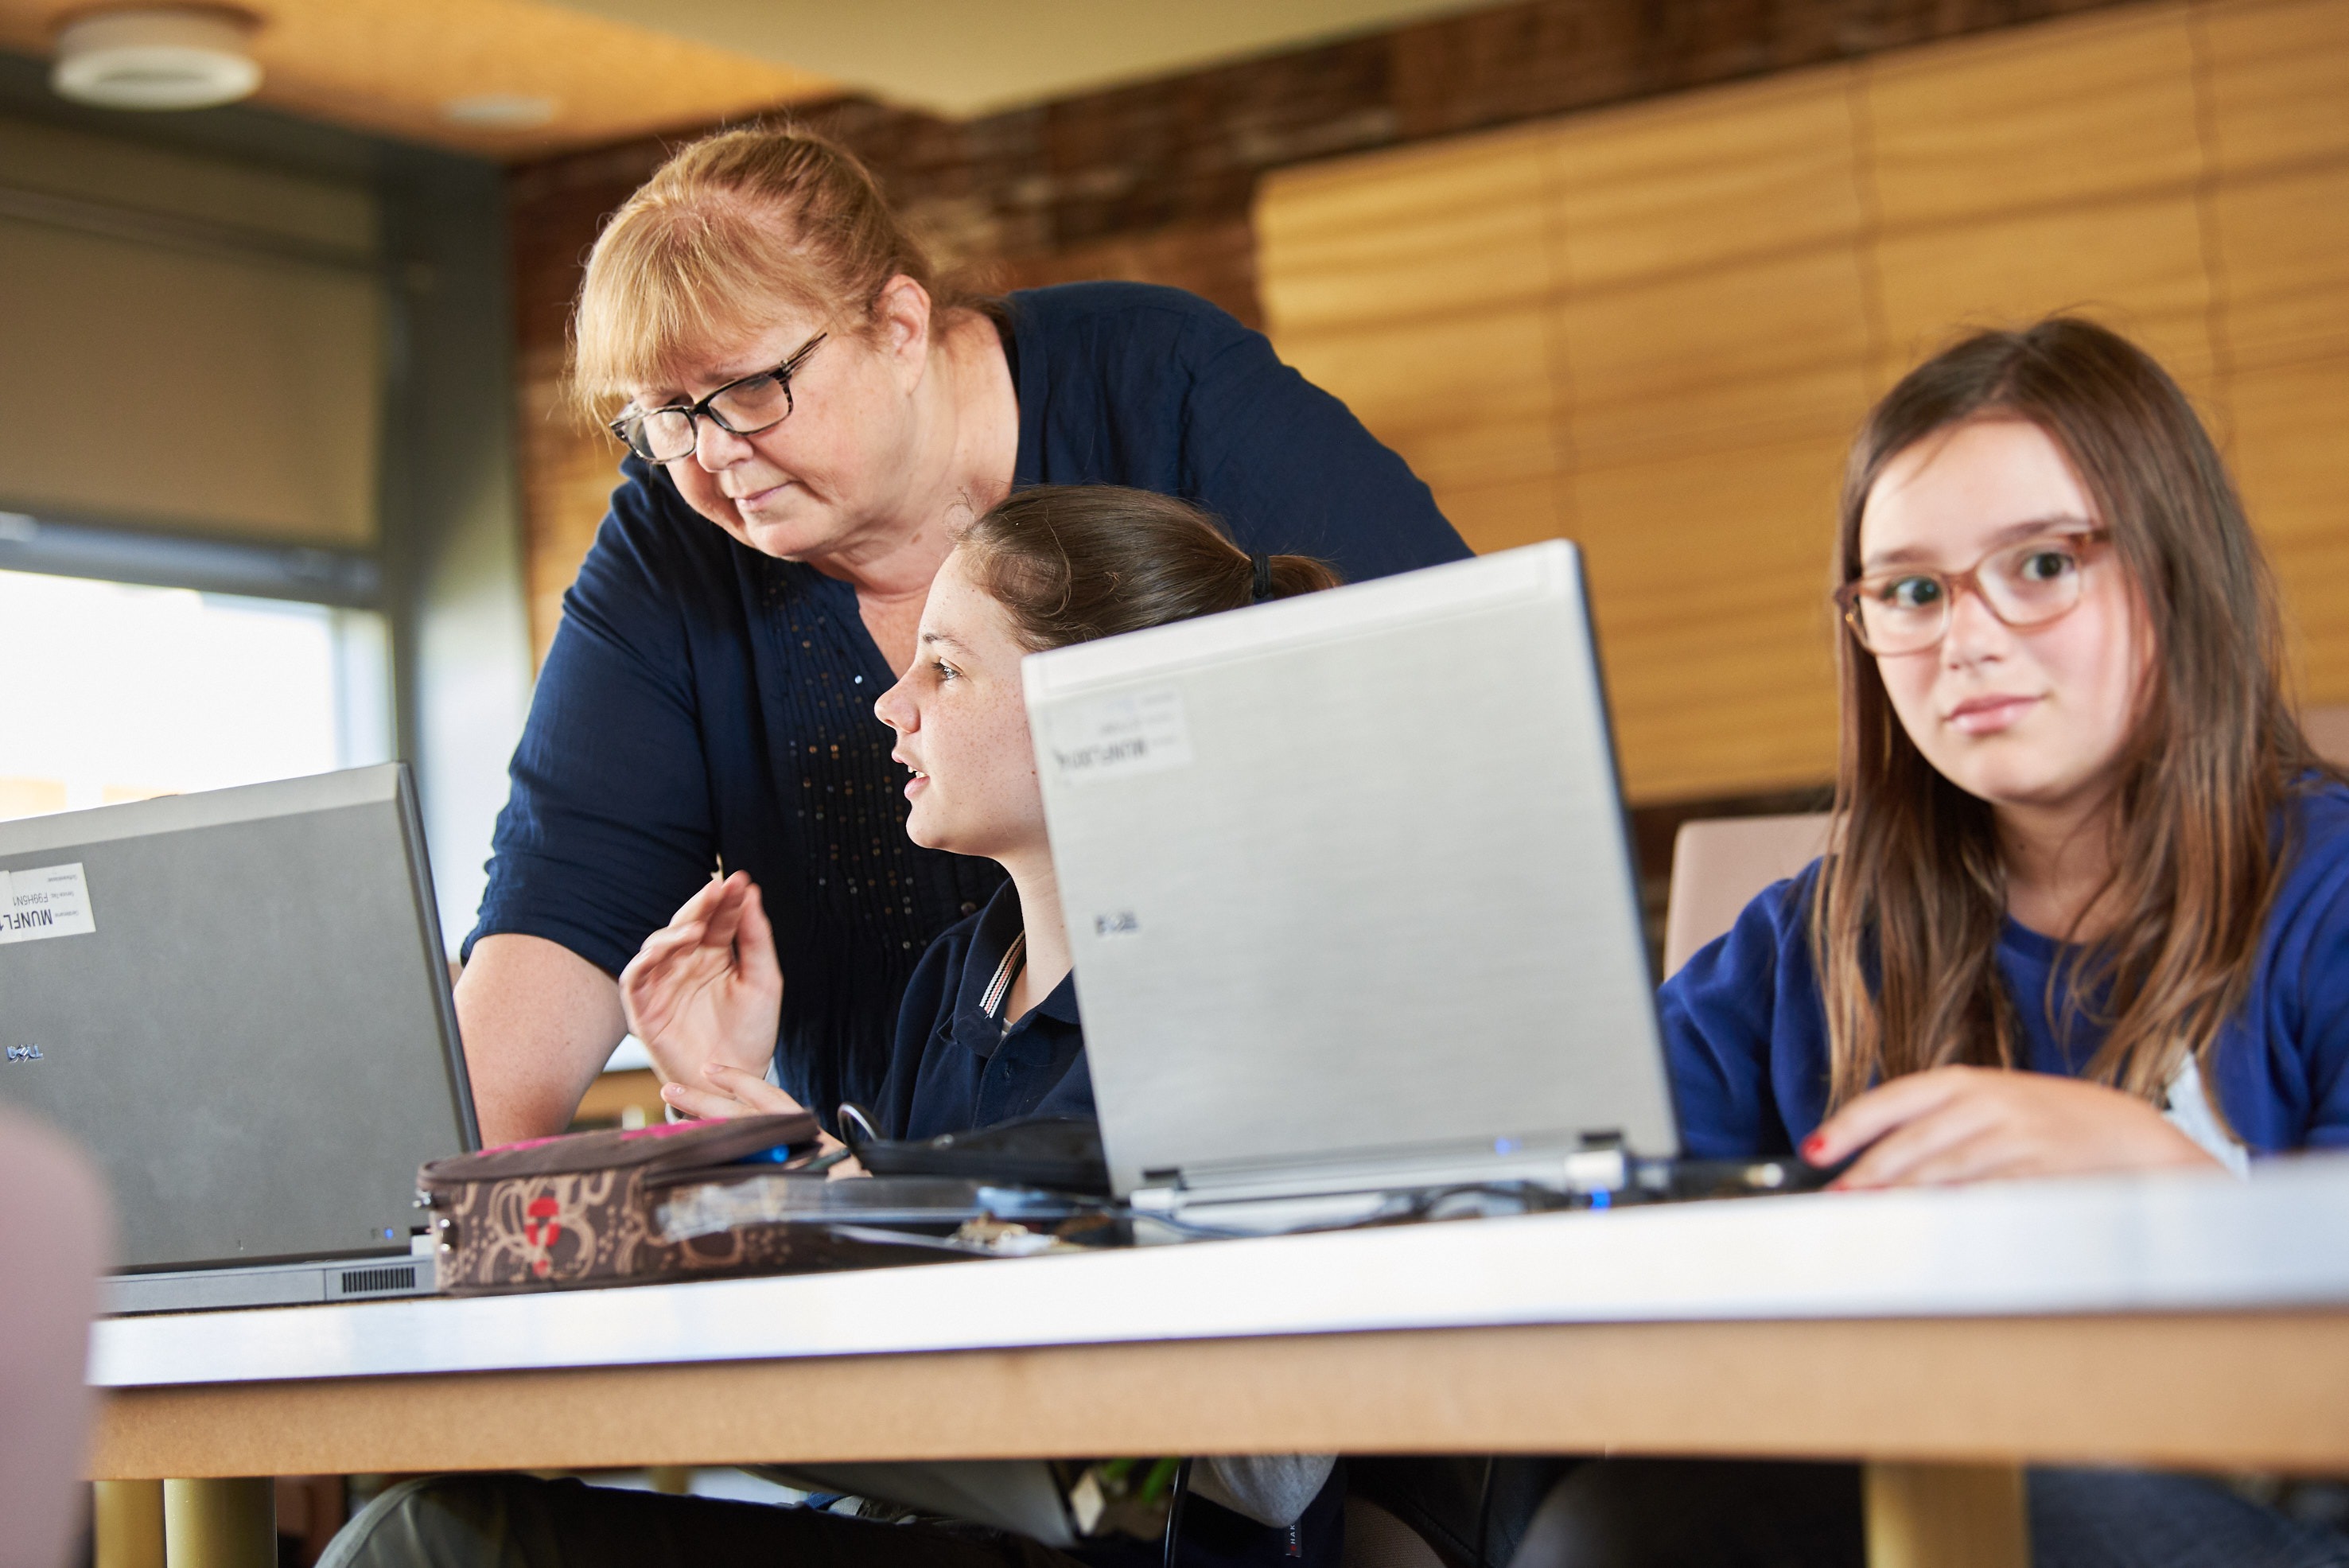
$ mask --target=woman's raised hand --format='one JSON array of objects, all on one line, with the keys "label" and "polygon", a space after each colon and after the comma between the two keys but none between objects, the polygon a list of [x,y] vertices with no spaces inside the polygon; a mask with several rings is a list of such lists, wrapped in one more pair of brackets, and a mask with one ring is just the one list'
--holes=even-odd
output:
[{"label": "woman's raised hand", "polygon": [[1859,1156],[1832,1185],[1844,1189],[1956,1183],[1988,1179],[2105,1173],[2170,1168],[2221,1169],[2218,1162],[2146,1100],[2101,1085],[2025,1071],[1950,1066],[1899,1077],[1851,1101],[1803,1142],[1801,1154],[1813,1166],[1826,1167]]},{"label": "woman's raised hand", "polygon": [[759,890],[745,873],[738,871],[700,889],[676,912],[668,925],[649,937],[619,978],[621,999],[629,1030],[646,1045],[664,1082],[664,1100],[690,1115],[717,1117],[801,1109],[786,1094],[763,1082],[766,1065],[775,1049],[783,982]]}]

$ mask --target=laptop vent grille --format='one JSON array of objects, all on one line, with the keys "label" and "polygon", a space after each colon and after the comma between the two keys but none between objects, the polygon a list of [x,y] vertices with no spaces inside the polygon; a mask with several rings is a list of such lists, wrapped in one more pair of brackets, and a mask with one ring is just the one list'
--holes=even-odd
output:
[{"label": "laptop vent grille", "polygon": [[340,1293],[347,1295],[414,1289],[417,1282],[416,1266],[411,1264],[343,1270],[340,1281]]}]

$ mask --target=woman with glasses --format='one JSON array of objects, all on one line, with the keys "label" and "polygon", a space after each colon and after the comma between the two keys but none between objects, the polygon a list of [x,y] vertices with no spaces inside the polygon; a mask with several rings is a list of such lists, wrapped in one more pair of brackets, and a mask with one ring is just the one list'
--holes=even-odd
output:
[{"label": "woman with glasses", "polygon": [[[2253,1157],[2349,1144],[2349,788],[2309,750],[2284,690],[2284,634],[2270,574],[2220,458],[2179,389],[2150,358],[2106,328],[2059,317],[2023,331],[1972,336],[1912,372],[1873,410],[1847,466],[1837,540],[1841,741],[1832,851],[1796,877],[1769,888],[1663,986],[1662,1011],[1684,1143],[1699,1158],[1798,1152],[1848,1189],[2090,1172],[2244,1169]],[[1857,1561],[1857,1477],[1848,1470],[1598,1465],[1575,1471],[1554,1495],[1520,1568],[1577,1561],[1573,1541],[1691,1541],[1809,1509],[1812,1530],[1784,1531],[1789,1561]],[[2033,1470],[2029,1482],[2034,1562],[2045,1568],[2088,1564],[2349,1563],[2349,1538],[2300,1525],[2204,1480],[2118,1471]]]},{"label": "woman with glasses", "polygon": [[[575,321],[576,387],[605,410],[626,453],[609,514],[569,593],[520,747],[457,1002],[483,1137],[492,1142],[560,1131],[624,1030],[615,975],[712,871],[746,871],[764,890],[786,984],[773,1064],[782,1087],[820,1113],[874,1092],[896,1003],[926,945],[986,903],[1002,878],[990,862],[915,846],[874,698],[913,663],[918,614],[957,532],[1016,488],[1109,483],[1186,498],[1224,519],[1244,550],[1313,556],[1357,580],[1465,556],[1423,485],[1338,403],[1278,362],[1266,340],[1204,301],[1170,288],[1089,283],[969,300],[947,293],[860,164],[820,137],[763,129],[719,134],[680,151],[611,218],[589,258]],[[698,1066],[654,1053],[666,1080],[699,1082]]]}]

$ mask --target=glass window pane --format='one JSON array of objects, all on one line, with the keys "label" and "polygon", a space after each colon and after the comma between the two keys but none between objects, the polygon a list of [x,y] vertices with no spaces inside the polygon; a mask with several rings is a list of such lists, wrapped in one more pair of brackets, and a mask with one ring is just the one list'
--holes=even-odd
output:
[{"label": "glass window pane", "polygon": [[40,575],[0,572],[0,646],[10,649],[0,690],[0,818],[310,774],[383,760],[390,753],[388,661],[380,616],[319,606]]}]

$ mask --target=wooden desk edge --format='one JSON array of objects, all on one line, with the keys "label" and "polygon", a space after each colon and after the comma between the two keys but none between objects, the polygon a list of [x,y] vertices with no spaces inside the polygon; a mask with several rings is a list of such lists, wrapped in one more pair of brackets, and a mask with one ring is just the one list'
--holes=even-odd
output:
[{"label": "wooden desk edge", "polygon": [[1965,1463],[2095,1459],[2193,1468],[2349,1473],[2349,1311],[2056,1317],[1551,1325],[229,1385],[110,1391],[102,1402],[90,1472],[95,1479],[725,1464],[736,1462],[1264,1451],[1651,1453],[1849,1458]]}]

